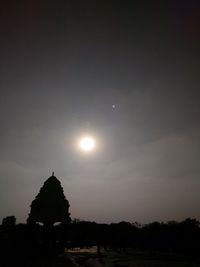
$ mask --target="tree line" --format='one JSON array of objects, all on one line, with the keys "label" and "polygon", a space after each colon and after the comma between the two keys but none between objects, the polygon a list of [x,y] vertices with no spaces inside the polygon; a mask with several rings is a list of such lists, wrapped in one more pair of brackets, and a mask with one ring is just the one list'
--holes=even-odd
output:
[{"label": "tree line", "polygon": [[165,223],[163,222],[154,222],[143,225],[123,221],[118,223],[102,224],[88,221],[74,220],[69,223],[62,223],[49,228],[47,228],[39,224],[16,224],[14,216],[9,217],[5,218],[0,226],[0,250],[5,254],[11,251],[18,252],[15,254],[20,254],[22,252],[30,256],[31,253],[38,253],[51,252],[59,253],[63,252],[65,248],[86,247],[96,246],[99,248],[99,252],[104,249],[106,251],[113,250],[120,253],[120,252],[130,248],[136,250],[158,252],[197,254],[200,250],[200,233],[199,220],[188,218],[180,222],[173,221]]}]

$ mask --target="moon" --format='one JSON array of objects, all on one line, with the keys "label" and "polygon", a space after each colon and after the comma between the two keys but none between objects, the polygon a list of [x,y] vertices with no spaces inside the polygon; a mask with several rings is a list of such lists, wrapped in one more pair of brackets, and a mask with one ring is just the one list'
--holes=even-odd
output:
[{"label": "moon", "polygon": [[89,153],[87,152],[92,152],[95,148],[96,147],[96,143],[95,139],[91,136],[84,136],[82,137],[81,137],[78,144],[80,149],[84,152]]}]

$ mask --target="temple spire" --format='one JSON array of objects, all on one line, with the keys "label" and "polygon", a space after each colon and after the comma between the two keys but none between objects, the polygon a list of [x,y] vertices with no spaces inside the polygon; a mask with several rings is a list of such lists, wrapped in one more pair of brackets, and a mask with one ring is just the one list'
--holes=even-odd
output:
[{"label": "temple spire", "polygon": [[55,222],[68,223],[70,222],[69,203],[67,199],[65,198],[64,191],[59,180],[54,176],[54,172],[52,172],[52,176],[48,178],[40,189],[38,194],[32,202],[30,208],[31,206],[31,209],[28,217],[27,222],[34,223],[40,222],[46,225],[51,225],[52,227]]}]

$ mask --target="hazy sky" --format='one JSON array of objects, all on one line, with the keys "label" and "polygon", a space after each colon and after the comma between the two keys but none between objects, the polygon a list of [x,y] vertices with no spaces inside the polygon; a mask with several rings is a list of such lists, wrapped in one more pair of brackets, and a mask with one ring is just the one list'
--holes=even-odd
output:
[{"label": "hazy sky", "polygon": [[[30,210],[29,206],[43,184],[53,170],[62,185],[70,206],[71,217],[100,222],[137,221],[143,223],[154,221],[182,220],[188,217],[200,218],[200,90],[199,15],[200,11],[198,1],[116,1],[86,1],[8,1],[0,7],[0,127],[0,222],[4,216],[15,215],[18,222],[25,222]],[[87,131],[96,137],[98,145],[96,151],[87,156],[76,148],[77,139]]]}]

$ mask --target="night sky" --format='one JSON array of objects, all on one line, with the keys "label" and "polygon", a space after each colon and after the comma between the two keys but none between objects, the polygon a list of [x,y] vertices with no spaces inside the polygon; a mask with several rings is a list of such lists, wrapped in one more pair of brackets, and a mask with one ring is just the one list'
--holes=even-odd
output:
[{"label": "night sky", "polygon": [[[72,218],[76,218],[106,223],[124,221],[145,223],[156,221],[182,220],[188,217],[200,219],[200,79],[199,71],[200,67],[200,10],[198,1],[189,0],[157,1],[94,1],[2,1],[0,5],[0,166],[0,222],[4,216],[15,215],[18,222],[25,222],[30,210],[29,206],[43,184],[53,171],[62,184],[66,197],[71,205],[70,210]],[[92,153],[86,154],[77,149],[77,139],[85,133],[93,135],[98,143],[96,148]]]}]

